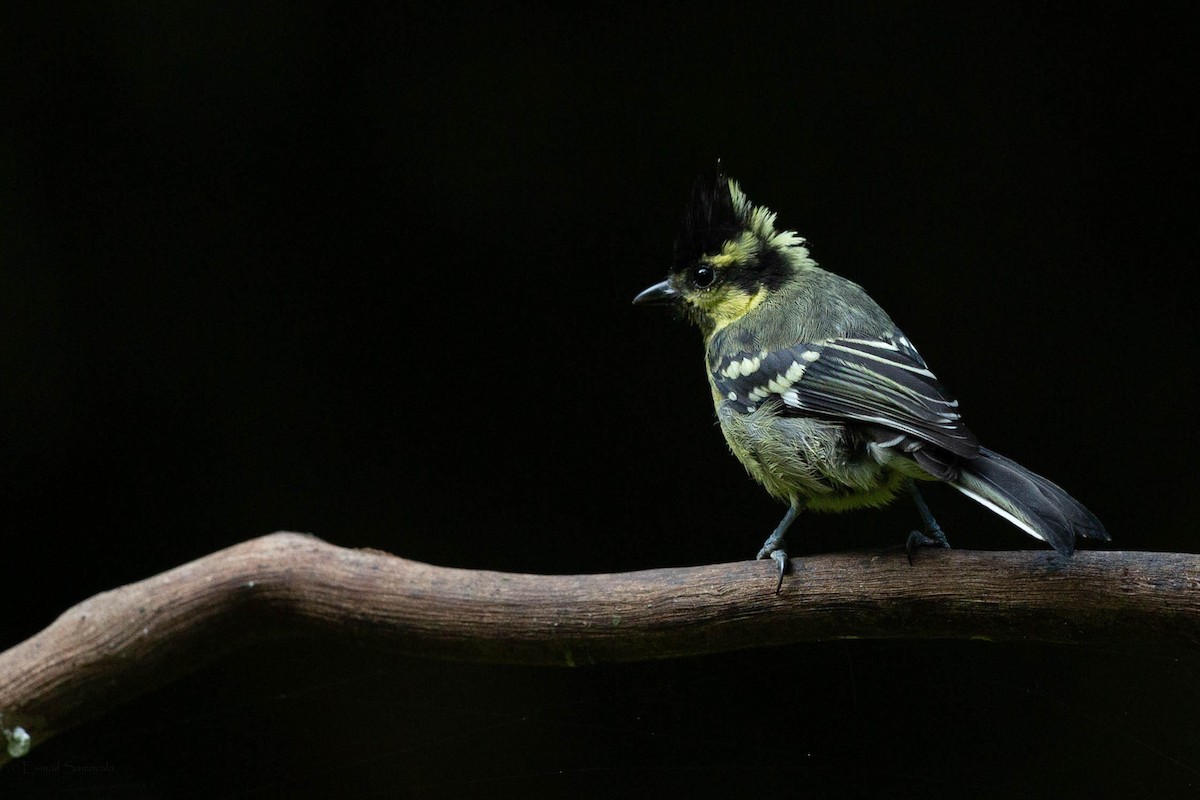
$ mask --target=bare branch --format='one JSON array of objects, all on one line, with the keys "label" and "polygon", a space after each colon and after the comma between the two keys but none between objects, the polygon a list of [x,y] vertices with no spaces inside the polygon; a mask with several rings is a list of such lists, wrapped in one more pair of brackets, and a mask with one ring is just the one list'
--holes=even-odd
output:
[{"label": "bare branch", "polygon": [[571,666],[684,656],[804,641],[850,638],[943,638],[1122,644],[1200,645],[1200,555],[1084,551],[1067,560],[1051,552],[922,551],[914,567],[899,553],[837,553],[796,560],[780,595],[774,595],[773,562],[748,562],[608,575],[541,576],[435,567],[375,551],[343,549],[302,534],[276,533],[233,546],[149,579],[97,595],[68,610],[45,630],[0,655],[0,728],[12,738],[28,733],[34,745],[248,643],[281,636],[313,635],[422,656],[484,662]]}]

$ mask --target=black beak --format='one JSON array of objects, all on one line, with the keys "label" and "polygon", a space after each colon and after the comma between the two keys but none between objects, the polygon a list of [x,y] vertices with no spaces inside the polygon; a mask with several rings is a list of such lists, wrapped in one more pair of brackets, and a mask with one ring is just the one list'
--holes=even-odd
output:
[{"label": "black beak", "polygon": [[668,280],[663,281],[651,286],[639,293],[633,300],[633,304],[637,305],[646,304],[663,304],[673,302],[680,298],[680,293],[673,288]]}]

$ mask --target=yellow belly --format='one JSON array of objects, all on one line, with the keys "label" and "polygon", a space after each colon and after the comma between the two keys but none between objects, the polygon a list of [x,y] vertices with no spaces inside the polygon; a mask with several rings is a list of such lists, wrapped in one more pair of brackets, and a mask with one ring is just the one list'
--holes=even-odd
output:
[{"label": "yellow belly", "polygon": [[838,511],[886,504],[903,490],[910,476],[874,459],[866,447],[853,441],[841,423],[818,419],[778,415],[767,405],[748,415],[718,405],[718,419],[729,447],[755,479],[772,495],[782,501],[799,507],[823,511]]}]

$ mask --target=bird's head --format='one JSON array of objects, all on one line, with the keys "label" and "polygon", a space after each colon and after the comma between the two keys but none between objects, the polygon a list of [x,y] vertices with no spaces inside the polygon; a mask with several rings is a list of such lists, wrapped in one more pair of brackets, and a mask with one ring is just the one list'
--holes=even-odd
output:
[{"label": "bird's head", "polygon": [[673,264],[667,279],[648,288],[634,298],[634,304],[677,303],[707,337],[749,313],[772,293],[780,290],[802,270],[814,266],[802,237],[793,232],[775,229],[776,214],[766,207],[753,205],[735,182],[718,173],[715,179],[697,181],[685,215],[683,229],[675,245]]}]

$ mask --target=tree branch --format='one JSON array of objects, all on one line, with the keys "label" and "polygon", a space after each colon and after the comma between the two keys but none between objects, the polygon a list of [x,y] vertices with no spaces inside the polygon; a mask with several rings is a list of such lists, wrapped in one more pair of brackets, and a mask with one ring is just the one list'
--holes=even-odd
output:
[{"label": "tree branch", "polygon": [[849,638],[969,638],[1080,643],[1200,645],[1200,555],[1084,551],[1067,560],[1051,552],[923,551],[911,568],[901,553],[835,553],[797,559],[780,595],[775,594],[772,562],[749,562],[604,575],[527,575],[435,567],[375,551],[342,549],[301,533],[276,533],[230,547],[146,580],[99,594],[69,609],[44,631],[0,654],[0,725],[16,755],[24,733],[34,745],[237,648],[272,637],[310,635],[387,648],[419,656],[497,663],[570,666],[684,656],[803,641]]}]

